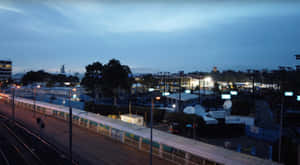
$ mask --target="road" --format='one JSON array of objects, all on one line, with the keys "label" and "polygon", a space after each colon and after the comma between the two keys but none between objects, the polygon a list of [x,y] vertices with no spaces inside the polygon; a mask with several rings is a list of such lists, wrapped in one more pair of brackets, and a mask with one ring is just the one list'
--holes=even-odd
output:
[{"label": "road", "polygon": [[[115,141],[106,137],[87,130],[83,128],[73,125],[73,145],[74,159],[80,162],[78,164],[91,165],[115,165],[120,164],[124,165],[128,164],[133,165],[147,164],[149,161],[149,154],[130,147],[121,143],[122,142]],[[67,122],[57,119],[50,117],[43,117],[36,113],[36,117],[41,117],[45,124],[45,128],[41,132],[41,136],[45,138],[52,143],[54,143],[62,149],[67,150],[68,148],[68,127]],[[36,131],[40,130],[38,126],[32,112],[16,107],[16,119],[32,130]],[[3,102],[0,102],[0,113],[5,114],[8,116],[11,116],[11,105],[4,104]],[[153,158],[153,164],[161,164],[168,165],[173,163],[159,158],[155,156]]]}]

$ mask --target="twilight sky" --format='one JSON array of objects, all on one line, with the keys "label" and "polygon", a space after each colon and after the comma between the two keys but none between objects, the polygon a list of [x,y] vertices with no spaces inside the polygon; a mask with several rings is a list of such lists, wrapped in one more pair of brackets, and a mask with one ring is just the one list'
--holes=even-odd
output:
[{"label": "twilight sky", "polygon": [[112,58],[118,59],[124,64],[129,65],[134,72],[152,72],[165,71],[176,72],[183,69],[187,72],[196,70],[209,71],[216,65],[221,70],[225,69],[244,70],[251,68],[261,69],[266,68],[272,69],[280,65],[296,65],[293,55],[300,53],[300,1],[295,0],[190,0],[68,0],[0,0],[0,59],[11,59],[14,64],[14,73],[19,72],[42,69],[52,72],[58,71],[61,65],[65,64],[67,71],[78,72],[83,72],[86,65],[96,61],[105,63]]}]

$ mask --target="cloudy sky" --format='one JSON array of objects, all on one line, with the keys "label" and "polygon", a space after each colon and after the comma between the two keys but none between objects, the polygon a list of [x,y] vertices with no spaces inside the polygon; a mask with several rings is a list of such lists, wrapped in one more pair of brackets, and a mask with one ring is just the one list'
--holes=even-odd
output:
[{"label": "cloudy sky", "polygon": [[95,61],[105,63],[112,58],[119,59],[122,63],[130,66],[134,72],[150,72],[167,71],[176,72],[180,70],[191,71],[199,70],[206,71],[211,70],[213,66],[217,66],[220,70],[227,69],[244,70],[250,68],[275,68],[280,65],[295,65],[294,54],[300,53],[300,0],[245,0],[241,1],[227,0],[160,0],[64,0],[27,0],[21,2],[17,0],[0,0],[0,59],[11,59],[14,64],[14,72],[20,72],[41,69],[53,72],[58,71],[60,66],[66,64],[67,71],[78,72],[83,72],[86,65]]}]

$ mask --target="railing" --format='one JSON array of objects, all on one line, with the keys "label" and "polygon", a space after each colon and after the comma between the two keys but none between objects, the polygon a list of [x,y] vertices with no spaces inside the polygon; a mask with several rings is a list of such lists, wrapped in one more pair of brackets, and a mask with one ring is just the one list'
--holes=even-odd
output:
[{"label": "railing", "polygon": [[[203,156],[191,153],[184,150],[179,147],[169,146],[165,144],[153,141],[153,154],[161,158],[168,160],[177,164],[194,165],[198,164],[203,165],[214,165],[231,164],[235,161],[228,161],[235,157],[240,156],[240,158],[235,158],[238,160],[243,160],[238,163],[234,164],[255,164],[255,161],[265,164],[278,164],[268,160],[264,160],[254,157],[250,156],[246,156],[240,153],[236,153],[230,157],[224,158],[223,162],[217,162],[208,158],[203,158],[206,156]],[[112,126],[107,125],[99,120],[95,121],[84,118],[80,115],[74,114],[73,119],[73,124],[75,124],[88,129],[95,132],[121,142],[139,150],[145,152],[149,152],[150,146],[150,141],[149,139],[124,130],[119,129]],[[53,117],[62,120],[68,120],[68,112],[65,110],[57,108],[58,107],[53,108],[49,106],[44,106],[38,103],[36,106],[37,113],[46,114],[51,117]],[[33,111],[34,106],[32,102],[25,99],[16,99],[15,102],[16,106],[24,107],[24,109]],[[10,103],[10,99],[9,95],[0,94],[2,101],[6,103]],[[225,155],[231,155],[233,152],[228,150],[224,150],[224,152],[229,152]],[[195,148],[195,149],[201,150],[201,148]],[[170,136],[175,136],[174,134]]]}]

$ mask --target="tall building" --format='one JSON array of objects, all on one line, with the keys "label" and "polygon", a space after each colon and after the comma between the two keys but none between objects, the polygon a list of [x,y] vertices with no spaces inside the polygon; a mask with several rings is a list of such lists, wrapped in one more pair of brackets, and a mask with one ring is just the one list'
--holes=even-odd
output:
[{"label": "tall building", "polygon": [[12,63],[11,61],[1,60],[0,61],[0,81],[5,81],[11,79],[12,75]]},{"label": "tall building", "polygon": [[60,73],[63,74],[65,74],[65,65],[62,65],[61,70],[60,68]]}]

